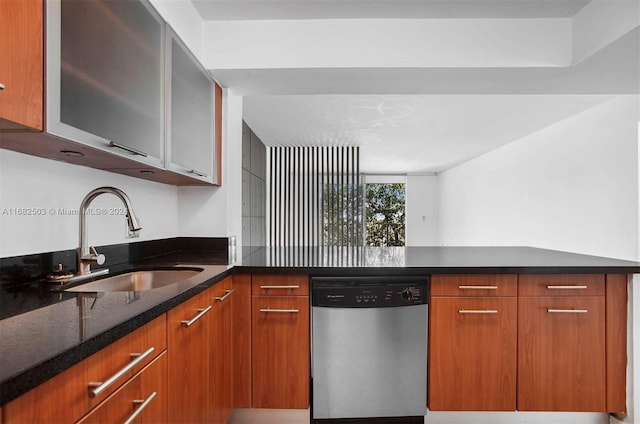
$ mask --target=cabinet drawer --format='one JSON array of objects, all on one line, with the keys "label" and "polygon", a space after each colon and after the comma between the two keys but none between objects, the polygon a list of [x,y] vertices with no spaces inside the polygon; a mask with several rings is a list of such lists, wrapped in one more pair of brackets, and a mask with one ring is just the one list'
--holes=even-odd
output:
[{"label": "cabinet drawer", "polygon": [[305,296],[309,295],[309,280],[307,275],[272,274],[252,274],[252,295],[280,296],[297,295]]},{"label": "cabinet drawer", "polygon": [[[104,383],[127,367],[130,369],[120,377],[115,379],[111,385],[105,384],[106,388],[94,388],[89,390],[88,395],[92,400],[93,405],[105,398],[124,382],[145,366],[166,349],[166,319],[164,315],[110,345],[93,355],[87,361],[87,383]],[[99,393],[91,392],[91,390],[98,391]],[[136,365],[130,366],[135,361]]]},{"label": "cabinet drawer", "polygon": [[430,288],[432,296],[481,296],[485,297],[492,296],[518,296],[517,274],[487,275],[455,275],[433,275],[431,279],[431,284]]},{"label": "cabinet drawer", "polygon": [[96,423],[108,423],[125,422],[135,414],[135,423],[159,423],[167,421],[167,385],[166,372],[167,368],[166,351],[162,354],[91,412],[79,422],[83,424]]},{"label": "cabinet drawer", "polygon": [[600,296],[605,294],[605,278],[604,274],[522,274],[518,276],[519,286],[518,288],[520,296],[583,296],[596,295]]}]

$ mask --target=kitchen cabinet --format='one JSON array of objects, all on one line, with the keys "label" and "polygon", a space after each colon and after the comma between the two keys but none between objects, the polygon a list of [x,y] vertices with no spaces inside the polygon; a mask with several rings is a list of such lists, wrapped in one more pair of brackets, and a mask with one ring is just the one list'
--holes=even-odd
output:
[{"label": "kitchen cabinet", "polygon": [[162,353],[102,403],[78,422],[82,424],[126,422],[132,418],[136,424],[150,423],[160,423],[167,422],[167,356],[166,351]]},{"label": "kitchen cabinet", "polygon": [[235,293],[232,286],[232,278],[228,277],[208,290],[213,307],[211,317],[212,324],[210,345],[212,351],[211,358],[209,386],[213,411],[212,422],[222,424],[227,422],[233,408],[233,361],[232,338],[232,316]]},{"label": "kitchen cabinet", "polygon": [[[2,2],[0,6],[0,42],[4,52],[0,61],[0,81],[5,87],[0,104],[0,148],[173,185],[221,185],[222,89],[215,83],[212,90],[213,111],[204,124],[213,128],[207,145],[177,147],[167,152],[165,133],[170,130],[165,121],[167,79],[165,73],[166,47],[165,22],[147,0],[116,2],[103,0],[87,1],[54,1],[27,0]],[[196,174],[203,172],[190,162],[178,169],[182,152],[196,160],[206,160],[211,171],[206,178]]]},{"label": "kitchen cabinet", "polygon": [[167,158],[166,165],[168,169],[213,183],[217,182],[217,167],[215,138],[216,102],[216,83],[171,28],[167,24],[167,105]]},{"label": "kitchen cabinet", "polygon": [[97,0],[93,1],[76,1],[48,2],[47,9],[47,130],[51,134],[150,165],[164,167],[164,75],[165,23],[152,6],[145,1],[116,2]]},{"label": "kitchen cabinet", "polygon": [[[5,423],[44,422],[74,422],[105,399],[119,387],[166,349],[166,319],[163,315],[117,341],[4,406],[3,414]],[[124,374],[97,394],[93,395],[91,391],[99,390],[90,383],[105,382],[119,370],[128,369]]]},{"label": "kitchen cabinet", "polygon": [[284,408],[289,409],[309,407],[310,351],[310,321],[308,276],[299,275],[257,275],[252,277],[252,357],[252,406],[256,408]]},{"label": "kitchen cabinet", "polygon": [[433,275],[431,283],[431,295],[429,323],[428,387],[428,406],[430,410],[485,411],[512,411],[516,409],[516,358],[517,336],[517,275]]},{"label": "kitchen cabinet", "polygon": [[207,292],[202,292],[172,309],[167,314],[168,375],[169,392],[168,409],[169,422],[193,423],[211,422],[212,410],[209,392],[209,385],[211,353],[210,343],[212,299]]},{"label": "kitchen cabinet", "polygon": [[234,395],[233,404],[234,408],[279,408],[304,409],[309,407],[310,373],[310,312],[308,276],[295,274],[235,274],[233,284],[236,290],[233,308],[233,350],[234,362],[233,385]]},{"label": "kitchen cabinet", "polygon": [[44,4],[42,0],[24,0],[20,1],[6,1],[0,2],[0,56],[0,83],[5,88],[0,90],[0,130],[13,130],[22,129],[39,131],[43,130],[44,87],[43,80],[44,73],[43,34]]},{"label": "kitchen cabinet", "polygon": [[521,277],[521,296],[518,300],[518,409],[525,411],[607,411],[606,385],[605,282],[605,275],[570,276],[530,275]]}]

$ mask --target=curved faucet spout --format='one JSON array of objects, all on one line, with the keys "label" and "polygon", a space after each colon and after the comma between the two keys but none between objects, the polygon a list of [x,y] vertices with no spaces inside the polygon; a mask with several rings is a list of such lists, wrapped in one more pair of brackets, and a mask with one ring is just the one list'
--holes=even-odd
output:
[{"label": "curved faucet spout", "polygon": [[128,228],[132,232],[136,232],[142,229],[133,211],[130,200],[126,194],[120,189],[113,187],[99,187],[89,192],[84,198],[81,203],[79,211],[79,225],[80,245],[78,255],[78,273],[82,274],[86,274],[90,272],[90,264],[95,263],[102,264],[105,256],[97,254],[94,249],[93,255],[90,251],[90,247],[88,243],[88,233],[86,227],[86,219],[87,209],[93,200],[100,195],[106,193],[111,193],[121,200],[127,211],[126,216]]}]

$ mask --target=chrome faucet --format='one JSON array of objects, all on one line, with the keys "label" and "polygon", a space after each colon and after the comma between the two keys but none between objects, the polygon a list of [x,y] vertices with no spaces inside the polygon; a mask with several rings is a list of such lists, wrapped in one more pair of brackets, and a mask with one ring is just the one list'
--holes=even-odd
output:
[{"label": "chrome faucet", "polygon": [[84,198],[81,203],[79,211],[79,223],[80,245],[77,257],[77,274],[82,275],[91,274],[90,265],[95,264],[102,265],[105,261],[105,256],[96,252],[95,248],[89,246],[86,224],[86,217],[87,209],[92,201],[101,194],[110,193],[119,198],[123,203],[126,209],[126,217],[129,230],[134,236],[142,229],[133,211],[129,198],[122,190],[112,187],[99,187],[89,192]]}]

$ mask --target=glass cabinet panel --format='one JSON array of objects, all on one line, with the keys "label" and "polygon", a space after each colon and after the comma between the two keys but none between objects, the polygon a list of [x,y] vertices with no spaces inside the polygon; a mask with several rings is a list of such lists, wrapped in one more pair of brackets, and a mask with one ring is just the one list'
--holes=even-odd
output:
[{"label": "glass cabinet panel", "polygon": [[180,172],[186,173],[207,181],[214,181],[214,93],[215,83],[208,73],[169,27],[167,27],[168,65],[168,114],[167,118],[168,168]]},{"label": "glass cabinet panel", "polygon": [[50,87],[48,111],[49,131],[55,134],[140,160],[162,166],[164,155],[164,22],[146,1],[116,0],[56,0],[48,2],[48,57],[48,75]]}]

